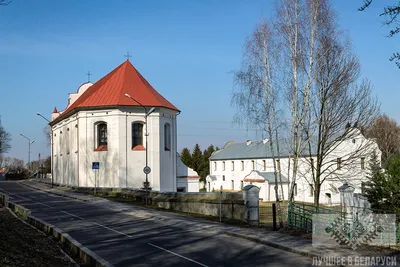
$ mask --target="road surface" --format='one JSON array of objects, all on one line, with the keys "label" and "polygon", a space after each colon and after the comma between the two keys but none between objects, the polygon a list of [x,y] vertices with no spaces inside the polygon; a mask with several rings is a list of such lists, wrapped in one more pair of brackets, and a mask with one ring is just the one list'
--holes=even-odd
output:
[{"label": "road surface", "polygon": [[72,237],[102,258],[115,266],[231,266],[311,266],[312,259],[264,245],[238,238],[228,236],[222,233],[229,227],[217,223],[161,211],[149,210],[144,208],[100,199],[91,203],[71,199],[31,189],[16,182],[0,182],[0,191],[9,194],[11,201],[30,209],[32,215],[54,225],[67,233]]}]

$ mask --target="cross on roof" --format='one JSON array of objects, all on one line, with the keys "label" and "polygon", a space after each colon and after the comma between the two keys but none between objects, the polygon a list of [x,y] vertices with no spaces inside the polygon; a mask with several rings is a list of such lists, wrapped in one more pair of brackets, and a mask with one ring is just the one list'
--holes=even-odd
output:
[{"label": "cross on roof", "polygon": [[129,54],[129,50],[126,55],[123,56],[126,57],[129,62],[129,58],[133,56]]},{"label": "cross on roof", "polygon": [[88,76],[88,82],[90,82],[90,77],[92,74],[90,72],[89,70],[88,73],[85,74]]}]

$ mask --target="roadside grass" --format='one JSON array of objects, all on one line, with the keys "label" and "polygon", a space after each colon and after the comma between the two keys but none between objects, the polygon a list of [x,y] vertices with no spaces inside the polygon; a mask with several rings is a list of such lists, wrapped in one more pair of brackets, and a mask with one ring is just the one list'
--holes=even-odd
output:
[{"label": "roadside grass", "polygon": [[[0,266],[14,266],[23,267],[44,266],[65,267],[70,266],[70,259],[60,250],[62,249],[69,254],[67,249],[47,235],[26,223],[23,222],[10,213],[6,208],[0,208]],[[80,266],[84,266],[82,263],[75,259],[75,260]]]}]

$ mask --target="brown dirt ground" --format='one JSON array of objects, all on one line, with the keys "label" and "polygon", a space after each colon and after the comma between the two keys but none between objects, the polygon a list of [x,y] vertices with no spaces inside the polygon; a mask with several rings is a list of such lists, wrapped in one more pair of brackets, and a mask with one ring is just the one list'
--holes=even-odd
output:
[{"label": "brown dirt ground", "polygon": [[27,266],[32,267],[41,266],[45,267],[49,266],[56,267],[65,267],[69,266],[69,260],[61,251],[57,243],[45,235],[20,221],[11,214],[5,208],[0,208],[0,266],[7,267],[22,267]]}]

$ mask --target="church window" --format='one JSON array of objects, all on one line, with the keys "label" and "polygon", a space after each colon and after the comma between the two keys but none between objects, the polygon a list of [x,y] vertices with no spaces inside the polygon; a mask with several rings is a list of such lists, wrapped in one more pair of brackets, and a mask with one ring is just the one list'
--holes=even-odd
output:
[{"label": "church window", "polygon": [[165,123],[167,124],[164,124],[164,139],[165,151],[170,151],[171,149],[171,128],[169,123]]},{"label": "church window", "polygon": [[136,147],[137,146],[143,146],[143,123],[133,123],[132,126],[132,148]]},{"label": "church window", "polygon": [[96,134],[96,151],[102,151],[107,150],[107,144],[108,144],[107,140],[108,136],[107,131],[107,125],[105,122],[101,122],[96,125],[97,130],[96,133]]}]

